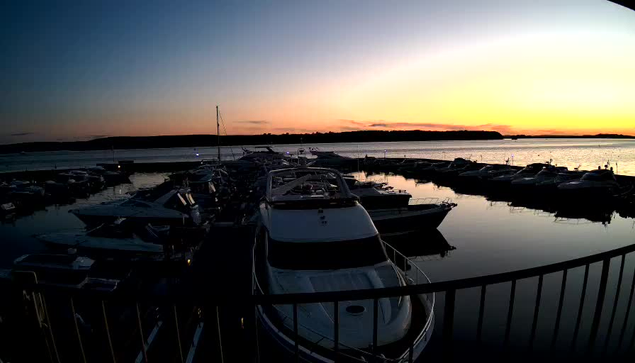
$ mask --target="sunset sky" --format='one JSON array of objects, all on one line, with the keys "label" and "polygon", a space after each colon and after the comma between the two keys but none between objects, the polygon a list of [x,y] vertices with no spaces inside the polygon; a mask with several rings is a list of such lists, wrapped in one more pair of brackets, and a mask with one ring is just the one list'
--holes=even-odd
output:
[{"label": "sunset sky", "polygon": [[81,140],[104,136],[215,133],[215,106],[219,104],[229,134],[402,129],[444,130],[469,129],[496,130],[502,133],[573,134],[608,132],[635,134],[635,11],[602,0],[424,1],[186,1],[103,1],[4,1],[0,6],[0,83],[0,143],[35,141]]}]

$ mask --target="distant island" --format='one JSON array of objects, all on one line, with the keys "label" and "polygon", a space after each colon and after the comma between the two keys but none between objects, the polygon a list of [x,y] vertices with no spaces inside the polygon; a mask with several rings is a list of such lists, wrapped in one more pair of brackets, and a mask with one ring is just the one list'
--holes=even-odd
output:
[{"label": "distant island", "polygon": [[[424,131],[420,130],[406,131],[384,131],[371,130],[361,131],[292,134],[272,134],[268,133],[257,135],[230,135],[220,136],[220,146],[247,146],[252,145],[303,144],[336,143],[390,142],[399,141],[432,141],[455,140],[492,140],[530,138],[564,138],[635,139],[635,136],[616,134],[576,135],[503,135],[495,131]],[[36,142],[0,145],[0,154],[28,152],[57,151],[77,151],[123,149],[136,149],[190,147],[216,147],[218,138],[216,135],[170,135],[168,136],[125,136],[100,138],[87,141],[61,142]]]},{"label": "distant island", "polygon": [[519,135],[506,135],[505,138],[585,138],[608,139],[635,139],[635,136],[630,135],[616,134],[607,134],[585,135],[526,135],[523,134]]},{"label": "distant island", "polygon": [[[267,133],[259,135],[232,135],[220,136],[220,146],[272,145],[279,144],[298,144],[303,143],[308,145],[322,143],[345,143],[411,141],[468,140],[499,140],[505,138],[499,132],[491,131],[374,131],[362,131],[292,134],[271,134]],[[112,137],[100,138],[87,141],[61,142],[36,142],[0,145],[0,154],[28,152],[59,151],[65,150],[72,151],[127,149],[169,148],[180,147],[204,147],[217,146],[218,137],[214,135],[174,135],[170,136],[146,136]]]}]

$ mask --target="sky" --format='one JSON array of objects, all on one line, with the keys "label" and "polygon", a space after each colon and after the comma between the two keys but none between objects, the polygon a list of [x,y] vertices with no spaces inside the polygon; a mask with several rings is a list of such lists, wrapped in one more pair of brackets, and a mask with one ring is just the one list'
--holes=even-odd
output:
[{"label": "sky", "polygon": [[54,1],[6,0],[0,3],[0,143],[83,140],[108,136],[190,134],[215,133],[216,105],[220,107],[224,129],[229,134],[292,133],[363,130],[492,130],[507,134],[542,134],[635,133],[635,11],[603,0],[533,0],[375,1],[371,0],[213,1]]}]

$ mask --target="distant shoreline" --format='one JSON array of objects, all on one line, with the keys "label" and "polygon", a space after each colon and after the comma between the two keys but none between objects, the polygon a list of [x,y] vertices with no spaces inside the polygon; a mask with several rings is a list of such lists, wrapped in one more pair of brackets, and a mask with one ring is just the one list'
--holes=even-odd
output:
[{"label": "distant shoreline", "polygon": [[[353,131],[349,132],[339,132],[291,134],[230,135],[220,136],[220,146],[239,146],[289,144],[345,143],[407,141],[471,140],[501,140],[505,137],[499,133],[494,131]],[[87,141],[63,142],[38,142],[0,145],[0,154],[28,152],[57,151],[76,151],[126,149],[142,149],[188,147],[216,147],[218,139],[217,135],[171,135],[169,136],[134,136],[101,138]]]},{"label": "distant shoreline", "polygon": [[[553,138],[557,139],[570,138],[623,139],[635,139],[635,136],[615,134],[579,135],[504,135],[494,131],[427,131],[416,130],[412,131],[363,131],[291,134],[232,135],[220,136],[220,146],[243,146],[289,144],[309,144],[380,142],[417,141],[488,140]],[[216,147],[218,139],[216,135],[169,135],[165,136],[128,136],[100,138],[87,141],[61,142],[36,142],[0,145],[0,154],[13,154],[25,152],[64,151],[89,151],[106,150],[168,148],[187,147]]]},{"label": "distant shoreline", "polygon": [[554,139],[571,138],[602,139],[635,139],[635,136],[619,134],[607,134],[585,135],[526,135],[505,135],[504,138],[519,138],[517,139],[524,138],[556,138]]}]

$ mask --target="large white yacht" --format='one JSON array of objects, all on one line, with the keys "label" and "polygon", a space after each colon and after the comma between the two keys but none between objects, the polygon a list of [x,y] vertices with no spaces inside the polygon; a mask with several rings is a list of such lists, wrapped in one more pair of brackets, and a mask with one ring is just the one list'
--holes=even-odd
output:
[{"label": "large white yacht", "polygon": [[[341,175],[336,170],[316,168],[295,168],[273,171],[268,174],[266,197],[260,206],[260,220],[254,250],[254,294],[313,293],[403,286],[414,282],[425,283],[430,281],[415,265],[408,266],[409,276],[387,257],[399,254],[382,241],[369,215],[349,190]],[[415,358],[420,355],[429,340],[433,327],[434,294],[378,299],[377,346],[373,349],[374,304],[372,300],[341,301],[335,313],[333,303],[299,304],[297,310],[298,337],[294,333],[293,307],[289,305],[258,306],[255,313],[266,334],[289,352],[295,352],[296,340],[300,357],[303,361],[319,362],[346,361],[394,361],[407,360],[410,353]],[[335,357],[334,322],[336,312],[339,318],[339,346]],[[399,255],[403,264],[407,263],[403,255]],[[411,272],[420,274],[411,278]]]}]

